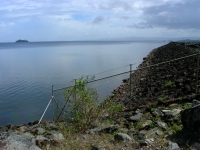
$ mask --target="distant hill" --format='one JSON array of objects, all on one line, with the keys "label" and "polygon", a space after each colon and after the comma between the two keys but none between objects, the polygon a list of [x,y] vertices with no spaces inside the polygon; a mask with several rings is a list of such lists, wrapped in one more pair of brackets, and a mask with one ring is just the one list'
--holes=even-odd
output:
[{"label": "distant hill", "polygon": [[185,42],[198,43],[200,42],[200,39],[198,40],[185,39],[184,40],[180,40],[176,42]]},{"label": "distant hill", "polygon": [[20,39],[15,42],[28,42],[28,40],[22,40]]},{"label": "distant hill", "polygon": [[200,37],[118,37],[114,38],[110,38],[98,39],[101,40],[116,41],[127,41],[142,42],[169,42],[173,41],[188,42],[194,41],[196,42],[200,41]]}]

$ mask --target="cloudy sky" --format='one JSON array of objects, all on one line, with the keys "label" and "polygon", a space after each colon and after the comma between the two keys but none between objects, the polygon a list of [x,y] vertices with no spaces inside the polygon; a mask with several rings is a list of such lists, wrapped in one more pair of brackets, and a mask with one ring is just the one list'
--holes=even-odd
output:
[{"label": "cloudy sky", "polygon": [[27,39],[30,41],[61,41],[72,40],[93,40],[109,38],[138,37],[199,37],[200,33],[200,0],[0,0],[0,42],[12,42],[18,39]]}]

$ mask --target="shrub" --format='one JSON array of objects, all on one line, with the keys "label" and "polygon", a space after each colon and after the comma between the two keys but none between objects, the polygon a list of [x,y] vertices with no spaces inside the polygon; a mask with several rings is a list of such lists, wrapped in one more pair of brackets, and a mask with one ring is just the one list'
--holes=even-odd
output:
[{"label": "shrub", "polygon": [[67,119],[68,123],[69,123],[74,127],[69,130],[74,130],[77,132],[85,131],[87,129],[100,122],[106,115],[104,114],[108,114],[111,116],[114,112],[119,111],[123,109],[121,105],[117,105],[108,98],[102,103],[100,104],[98,101],[98,94],[96,90],[96,89],[88,87],[87,84],[90,81],[94,79],[94,77],[90,78],[89,79],[87,75],[86,77],[81,77],[80,79],[76,80],[76,84],[75,86],[70,88],[66,88],[64,92],[63,92],[65,99],[65,101],[69,104],[68,107],[70,114],[70,115]]},{"label": "shrub", "polygon": [[81,77],[80,79],[76,80],[75,86],[74,86],[70,88],[66,88],[63,93],[65,98],[65,101],[69,104],[68,107],[70,113],[70,117],[68,117],[68,122],[73,123],[73,126],[75,126],[77,131],[80,131],[87,127],[94,121],[98,118],[98,108],[97,110],[98,104],[98,95],[96,90],[92,88],[90,88],[86,86],[88,82],[94,79],[95,78],[90,78],[89,80],[88,76],[86,77]]}]

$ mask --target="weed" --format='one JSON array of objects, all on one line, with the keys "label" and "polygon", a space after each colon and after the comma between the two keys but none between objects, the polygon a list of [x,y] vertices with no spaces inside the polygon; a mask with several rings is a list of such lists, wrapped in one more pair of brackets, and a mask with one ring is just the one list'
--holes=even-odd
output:
[{"label": "weed", "polygon": [[169,131],[170,131],[174,134],[178,133],[179,132],[184,128],[182,127],[184,126],[180,125],[174,123],[170,128]]},{"label": "weed", "polygon": [[156,108],[154,107],[152,107],[150,108],[151,112],[155,111]]},{"label": "weed", "polygon": [[153,123],[150,124],[150,129],[152,129],[156,127],[157,126]]},{"label": "weed", "polygon": [[187,104],[185,104],[183,105],[182,106],[183,109],[188,109],[192,107],[192,105]]},{"label": "weed", "polygon": [[171,80],[167,82],[164,84],[164,86],[169,88],[173,86],[174,85],[174,81],[173,83]]}]

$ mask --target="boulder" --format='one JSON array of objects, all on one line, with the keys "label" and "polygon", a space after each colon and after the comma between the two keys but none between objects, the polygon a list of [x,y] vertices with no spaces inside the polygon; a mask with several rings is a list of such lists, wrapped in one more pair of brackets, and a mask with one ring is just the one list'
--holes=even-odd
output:
[{"label": "boulder", "polygon": [[124,133],[117,133],[116,135],[115,133],[114,139],[117,141],[129,142],[133,142],[133,139],[128,135]]},{"label": "boulder", "polygon": [[169,141],[168,146],[169,150],[176,150],[180,149],[180,148],[177,143],[172,143],[174,142]]},{"label": "boulder", "polygon": [[10,134],[8,138],[6,140],[7,145],[6,143],[6,145],[7,149],[14,150],[14,149],[21,150],[28,150],[26,149],[33,150],[40,150],[40,148],[35,145],[35,140],[33,136],[34,135],[29,134],[25,134],[21,135]]},{"label": "boulder", "polygon": [[45,129],[44,129],[40,127],[36,128],[35,132],[36,134],[41,135],[45,133],[46,132]]},{"label": "boulder", "polygon": [[146,132],[145,138],[151,138],[156,136],[154,135],[157,135],[161,134],[161,130],[160,132],[159,128],[156,127]]},{"label": "boulder", "polygon": [[178,120],[177,118],[179,117],[181,110],[179,109],[174,109],[172,110],[162,110],[162,111],[164,114],[163,119],[165,119],[165,121],[170,122]]},{"label": "boulder", "polygon": [[62,133],[61,133],[57,131],[53,131],[55,130],[51,131],[48,133],[48,137],[53,140],[56,141],[60,142],[65,140],[65,139]]},{"label": "boulder", "polygon": [[152,123],[152,121],[151,120],[147,120],[142,124],[142,128],[144,128],[149,127]]},{"label": "boulder", "polygon": [[133,122],[137,122],[140,121],[141,117],[142,119],[143,114],[142,113],[139,113],[135,114],[135,115],[130,117],[128,120]]},{"label": "boulder", "polygon": [[159,117],[165,115],[163,113],[160,109],[156,108],[152,113],[153,115]]},{"label": "boulder", "polygon": [[168,127],[166,123],[164,122],[158,121],[154,122],[156,123],[158,127],[162,128],[163,130],[167,130]]},{"label": "boulder", "polygon": [[181,112],[181,121],[184,128],[188,130],[196,131],[200,131],[200,105],[198,105],[192,108],[186,109],[182,111]]},{"label": "boulder", "polygon": [[132,137],[135,133],[136,135],[136,130],[133,128],[132,128],[128,130],[127,134]]}]

